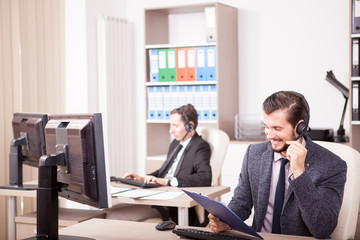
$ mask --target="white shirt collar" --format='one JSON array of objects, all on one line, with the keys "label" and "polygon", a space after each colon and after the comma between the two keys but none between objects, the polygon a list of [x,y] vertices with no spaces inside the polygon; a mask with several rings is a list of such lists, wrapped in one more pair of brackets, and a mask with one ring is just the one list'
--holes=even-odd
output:
[{"label": "white shirt collar", "polygon": [[185,149],[189,143],[191,141],[192,137],[182,142],[179,143],[183,146],[183,149]]}]

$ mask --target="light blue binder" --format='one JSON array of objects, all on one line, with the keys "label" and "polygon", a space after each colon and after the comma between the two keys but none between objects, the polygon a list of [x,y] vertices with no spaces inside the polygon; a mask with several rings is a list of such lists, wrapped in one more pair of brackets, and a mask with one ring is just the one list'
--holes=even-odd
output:
[{"label": "light blue binder", "polygon": [[198,120],[202,120],[202,108],[201,110],[202,104],[201,87],[200,85],[195,85],[194,88],[195,88],[194,91],[195,91],[194,96],[194,106],[197,111],[198,116]]},{"label": "light blue binder", "polygon": [[157,86],[155,90],[155,94],[156,110],[156,120],[163,120],[164,118],[164,112],[163,105],[164,107],[163,98],[163,87],[161,86]]},{"label": "light blue binder", "polygon": [[199,81],[206,81],[207,77],[206,76],[207,60],[206,53],[206,47],[197,47],[196,50],[196,80]]},{"label": "light blue binder", "polygon": [[171,110],[172,104],[171,97],[170,86],[164,86],[163,89],[163,95],[164,113],[164,119],[166,120],[170,120]]},{"label": "light blue binder", "polygon": [[210,85],[210,115],[211,120],[217,120],[217,98],[216,85]]},{"label": "light blue binder", "polygon": [[206,79],[208,81],[216,81],[216,47],[214,46],[209,46],[207,47],[206,48],[206,59],[207,57]]},{"label": "light blue binder", "polygon": [[201,108],[202,112],[202,120],[210,120],[210,86],[208,85],[203,85],[202,88],[201,93],[202,97],[201,101],[202,101],[201,105],[203,106]]},{"label": "light blue binder", "polygon": [[150,78],[150,82],[158,82],[159,80],[159,68],[158,49],[150,49],[149,52],[149,62]]},{"label": "light blue binder", "polygon": [[148,119],[151,120],[155,120],[156,118],[156,112],[155,108],[156,104],[155,99],[155,87],[151,86],[147,88],[148,92],[147,98],[148,108]]}]

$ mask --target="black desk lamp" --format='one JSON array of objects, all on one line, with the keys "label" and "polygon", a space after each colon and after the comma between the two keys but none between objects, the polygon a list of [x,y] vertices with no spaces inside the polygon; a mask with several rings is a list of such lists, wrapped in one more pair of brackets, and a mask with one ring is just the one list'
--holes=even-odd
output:
[{"label": "black desk lamp", "polygon": [[335,142],[348,142],[349,140],[348,136],[345,135],[345,130],[343,126],[344,119],[346,111],[347,104],[349,96],[349,89],[343,85],[343,84],[338,81],[332,71],[330,70],[328,73],[327,71],[326,80],[339,90],[343,95],[345,99],[345,103],[344,106],[341,120],[339,128],[337,131],[337,136],[335,136]]}]

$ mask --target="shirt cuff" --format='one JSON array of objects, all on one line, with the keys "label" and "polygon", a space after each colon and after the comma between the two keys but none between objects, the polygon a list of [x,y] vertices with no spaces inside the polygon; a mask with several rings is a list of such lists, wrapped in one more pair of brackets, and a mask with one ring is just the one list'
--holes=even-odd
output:
[{"label": "shirt cuff", "polygon": [[178,185],[178,181],[176,177],[175,177],[171,178],[171,180],[169,181],[169,185],[172,186],[177,187]]}]

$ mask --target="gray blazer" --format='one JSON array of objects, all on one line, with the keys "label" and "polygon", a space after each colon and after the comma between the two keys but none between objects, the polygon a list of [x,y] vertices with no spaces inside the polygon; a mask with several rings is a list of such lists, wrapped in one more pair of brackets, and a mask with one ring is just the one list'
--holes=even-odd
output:
[{"label": "gray blazer", "polygon": [[[306,139],[306,147],[308,151],[305,162],[306,169],[304,173],[294,180],[289,180],[289,187],[285,197],[283,209],[280,221],[282,234],[298,235],[305,236],[312,236],[318,238],[328,238],[335,228],[337,224],[338,217],[342,202],[344,187],[346,180],[347,165],[342,159],[328,150],[311,141],[307,136]],[[259,232],[263,225],[269,199],[270,185],[272,170],[273,152],[270,141],[265,143],[254,144],[249,146],[245,155],[237,186],[234,191],[234,195],[229,204],[229,208],[233,210],[241,219],[245,220],[249,217],[252,207],[254,207],[254,218],[252,227]]]}]

